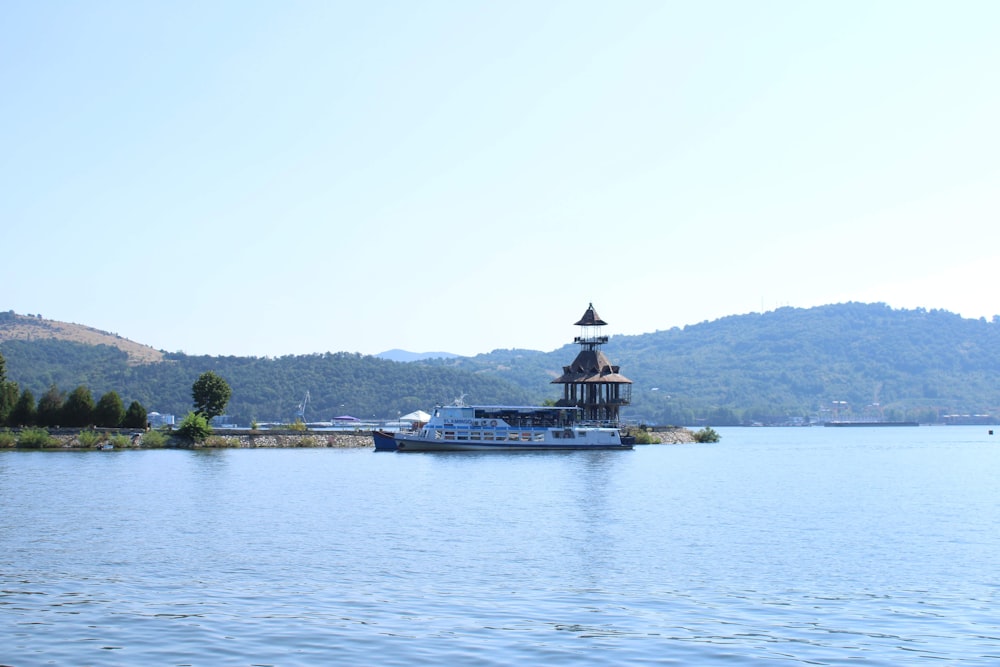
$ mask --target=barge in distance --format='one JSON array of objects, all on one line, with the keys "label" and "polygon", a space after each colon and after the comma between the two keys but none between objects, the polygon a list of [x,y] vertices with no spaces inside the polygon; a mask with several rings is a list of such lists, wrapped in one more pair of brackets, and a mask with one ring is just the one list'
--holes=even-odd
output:
[{"label": "barge in distance", "polygon": [[915,421],[852,421],[829,421],[824,424],[827,427],[915,427],[920,424]]}]

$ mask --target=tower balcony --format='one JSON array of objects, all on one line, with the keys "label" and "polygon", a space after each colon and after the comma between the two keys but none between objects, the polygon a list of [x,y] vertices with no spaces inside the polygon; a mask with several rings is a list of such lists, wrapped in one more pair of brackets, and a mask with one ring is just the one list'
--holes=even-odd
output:
[{"label": "tower balcony", "polygon": [[581,337],[579,336],[574,338],[574,343],[584,345],[600,345],[605,344],[609,341],[609,336]]}]

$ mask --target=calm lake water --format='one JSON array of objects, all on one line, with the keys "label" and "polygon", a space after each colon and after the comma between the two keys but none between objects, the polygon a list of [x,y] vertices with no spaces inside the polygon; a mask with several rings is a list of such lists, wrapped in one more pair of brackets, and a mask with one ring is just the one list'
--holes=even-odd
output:
[{"label": "calm lake water", "polygon": [[870,429],[717,429],[724,438],[718,444],[639,447],[633,452],[402,454],[333,449],[99,452],[0,452],[0,664],[7,665],[515,665],[715,664],[988,665],[1000,659],[1000,437],[979,426]]}]

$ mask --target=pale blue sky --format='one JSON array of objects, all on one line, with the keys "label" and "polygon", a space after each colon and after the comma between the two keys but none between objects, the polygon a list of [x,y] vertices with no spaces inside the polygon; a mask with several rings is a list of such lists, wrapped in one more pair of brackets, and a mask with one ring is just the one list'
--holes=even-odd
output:
[{"label": "pale blue sky", "polygon": [[0,308],[94,326],[158,348],[195,354],[276,355],[334,351],[376,353],[392,348],[474,354],[500,348],[556,349],[579,333],[572,325],[591,301],[609,324],[604,334],[638,334],[786,305],[804,307],[847,301],[881,301],[895,307],[943,308],[973,318],[998,314],[1000,173],[1000,2],[767,2],[186,2],[7,2],[0,3],[0,182]]}]

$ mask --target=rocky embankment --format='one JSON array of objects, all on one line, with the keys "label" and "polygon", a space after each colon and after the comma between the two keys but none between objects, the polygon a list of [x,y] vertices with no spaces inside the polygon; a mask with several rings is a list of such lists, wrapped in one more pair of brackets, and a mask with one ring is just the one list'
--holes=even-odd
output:
[{"label": "rocky embankment", "polygon": [[217,431],[203,442],[196,444],[167,432],[154,431],[166,437],[157,436],[149,437],[147,432],[123,431],[112,434],[102,431],[107,437],[93,443],[93,437],[82,436],[86,431],[61,429],[51,431],[49,435],[51,442],[45,449],[72,449],[76,450],[99,449],[108,444],[117,449],[184,448],[374,448],[371,434],[365,431],[345,433],[307,432],[237,431],[233,430]]},{"label": "rocky embankment", "polygon": [[295,448],[310,447],[333,448],[373,448],[374,444],[371,434],[367,432],[337,433],[321,432],[291,433],[245,432],[217,434],[210,437],[202,446],[211,446],[235,448]]},{"label": "rocky embankment", "polygon": [[678,427],[663,427],[661,428],[654,428],[650,434],[653,439],[658,439],[660,444],[686,444],[696,442],[693,432],[686,428]]}]

